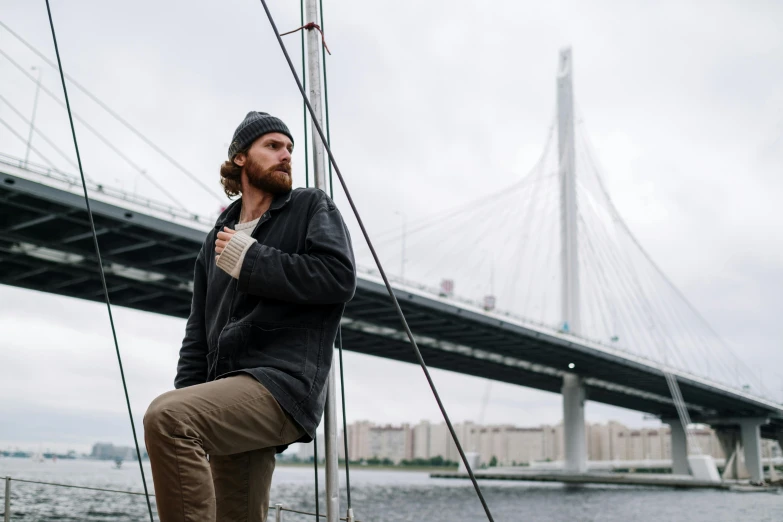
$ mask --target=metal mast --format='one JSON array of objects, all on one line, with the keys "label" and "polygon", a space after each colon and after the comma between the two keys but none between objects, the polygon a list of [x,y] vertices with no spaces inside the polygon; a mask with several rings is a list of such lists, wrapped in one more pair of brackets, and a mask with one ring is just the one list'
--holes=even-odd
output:
[{"label": "metal mast", "polygon": [[562,327],[566,332],[581,333],[580,321],[577,222],[576,180],[575,163],[574,126],[572,71],[572,56],[570,48],[561,49],[557,82],[558,134],[561,228],[562,312]]},{"label": "metal mast", "polygon": [[[326,494],[327,522],[338,522],[340,517],[339,504],[339,481],[338,468],[337,425],[338,417],[336,407],[335,381],[336,377],[334,359],[333,360],[327,384],[327,395],[324,415],[326,480]],[[309,99],[319,125],[323,125],[323,115],[321,95],[321,68],[320,59],[322,44],[320,33],[310,28],[307,32],[307,59],[308,63]],[[324,147],[314,122],[311,126],[315,188],[327,191]],[[312,22],[317,23],[318,17],[316,0],[306,0],[306,23]]]}]

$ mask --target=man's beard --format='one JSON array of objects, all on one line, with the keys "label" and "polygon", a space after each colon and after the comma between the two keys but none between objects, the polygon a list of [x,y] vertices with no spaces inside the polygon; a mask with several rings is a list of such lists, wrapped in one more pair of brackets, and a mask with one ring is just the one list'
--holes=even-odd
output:
[{"label": "man's beard", "polygon": [[271,194],[276,195],[290,191],[292,187],[291,166],[288,162],[275,165],[265,170],[260,168],[249,156],[244,168],[249,184],[258,189]]}]

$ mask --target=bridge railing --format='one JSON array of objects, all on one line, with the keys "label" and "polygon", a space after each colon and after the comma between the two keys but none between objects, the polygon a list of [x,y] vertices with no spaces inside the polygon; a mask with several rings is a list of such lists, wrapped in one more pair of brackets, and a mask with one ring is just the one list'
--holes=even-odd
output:
[{"label": "bridge railing", "polygon": [[[211,219],[155,200],[133,194],[92,181],[88,179],[87,186],[92,196],[100,196],[119,201],[163,216],[167,219],[174,219],[201,226],[213,224]],[[82,191],[82,184],[80,178],[57,169],[30,162],[2,153],[0,153],[0,165],[6,165],[23,171],[26,176],[37,177],[39,181],[44,181],[48,184],[53,183],[64,187],[69,191]]]},{"label": "bridge railing", "polygon": [[[8,476],[0,478],[4,483],[4,501],[3,522],[11,522],[11,485],[12,481],[22,483],[42,485],[68,489],[75,489],[107,493],[137,496],[145,496],[144,492],[131,491],[92,487],[23,479]],[[287,508],[281,502],[268,507],[274,513],[276,522],[282,522],[284,512],[306,515],[322,518],[326,518],[325,514],[318,514],[302,510]],[[348,522],[361,522],[361,521],[344,517],[339,519]],[[148,495],[153,498],[156,496],[152,493]]]}]

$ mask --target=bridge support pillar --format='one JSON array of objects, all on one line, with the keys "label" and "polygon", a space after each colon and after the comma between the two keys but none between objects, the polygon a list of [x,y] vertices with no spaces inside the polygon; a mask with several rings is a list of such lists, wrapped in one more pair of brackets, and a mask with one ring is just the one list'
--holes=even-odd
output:
[{"label": "bridge support pillar", "polygon": [[719,442],[725,456],[725,464],[722,479],[734,479],[747,478],[747,474],[740,453],[741,446],[739,430],[735,427],[717,427],[715,430]]},{"label": "bridge support pillar", "polygon": [[781,450],[783,453],[783,430],[777,432],[777,439]]},{"label": "bridge support pillar", "polygon": [[565,457],[564,469],[571,472],[582,473],[587,472],[587,460],[584,407],[586,398],[585,389],[580,377],[573,374],[565,374],[562,388],[564,415],[564,435]]},{"label": "bridge support pillar", "polygon": [[766,423],[767,419],[750,418],[739,420],[740,431],[745,459],[745,464],[752,482],[760,483],[764,481],[761,450],[760,425]]},{"label": "bridge support pillar", "polygon": [[665,419],[662,421],[670,426],[671,442],[672,473],[676,475],[690,475],[688,458],[687,435],[679,418],[673,419]]}]

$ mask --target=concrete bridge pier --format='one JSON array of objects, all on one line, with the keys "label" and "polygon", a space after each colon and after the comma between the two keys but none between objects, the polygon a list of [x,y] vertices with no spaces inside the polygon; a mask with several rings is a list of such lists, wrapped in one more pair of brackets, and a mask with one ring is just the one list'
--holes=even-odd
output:
[{"label": "concrete bridge pier", "polygon": [[767,419],[759,418],[746,418],[739,420],[740,433],[744,450],[745,464],[751,479],[754,482],[763,482],[764,478],[762,460],[760,426],[767,423]]},{"label": "concrete bridge pier", "polygon": [[563,420],[565,456],[564,469],[569,472],[582,473],[587,472],[587,455],[585,425],[585,413],[584,408],[586,397],[586,391],[580,376],[573,374],[564,374],[562,392],[564,413]]},{"label": "concrete bridge pier", "polygon": [[689,475],[690,471],[688,459],[688,453],[687,434],[679,418],[673,419],[662,419],[662,422],[670,426],[671,441],[672,473],[675,475]]},{"label": "concrete bridge pier", "polygon": [[732,427],[717,427],[715,431],[719,442],[725,456],[725,465],[722,477],[724,479],[734,479],[747,478],[748,474],[740,458],[741,443],[739,429]]},{"label": "concrete bridge pier", "polygon": [[768,423],[770,419],[763,417],[745,417],[741,418],[718,419],[709,422],[716,430],[728,463],[732,458],[732,454],[736,453],[730,470],[724,470],[724,477],[740,478],[745,476],[742,466],[736,463],[739,458],[739,444],[742,447],[746,472],[752,482],[760,483],[764,481],[762,458],[760,426]]},{"label": "concrete bridge pier", "polygon": [[781,430],[777,432],[777,439],[781,450],[783,451],[783,430]]}]

